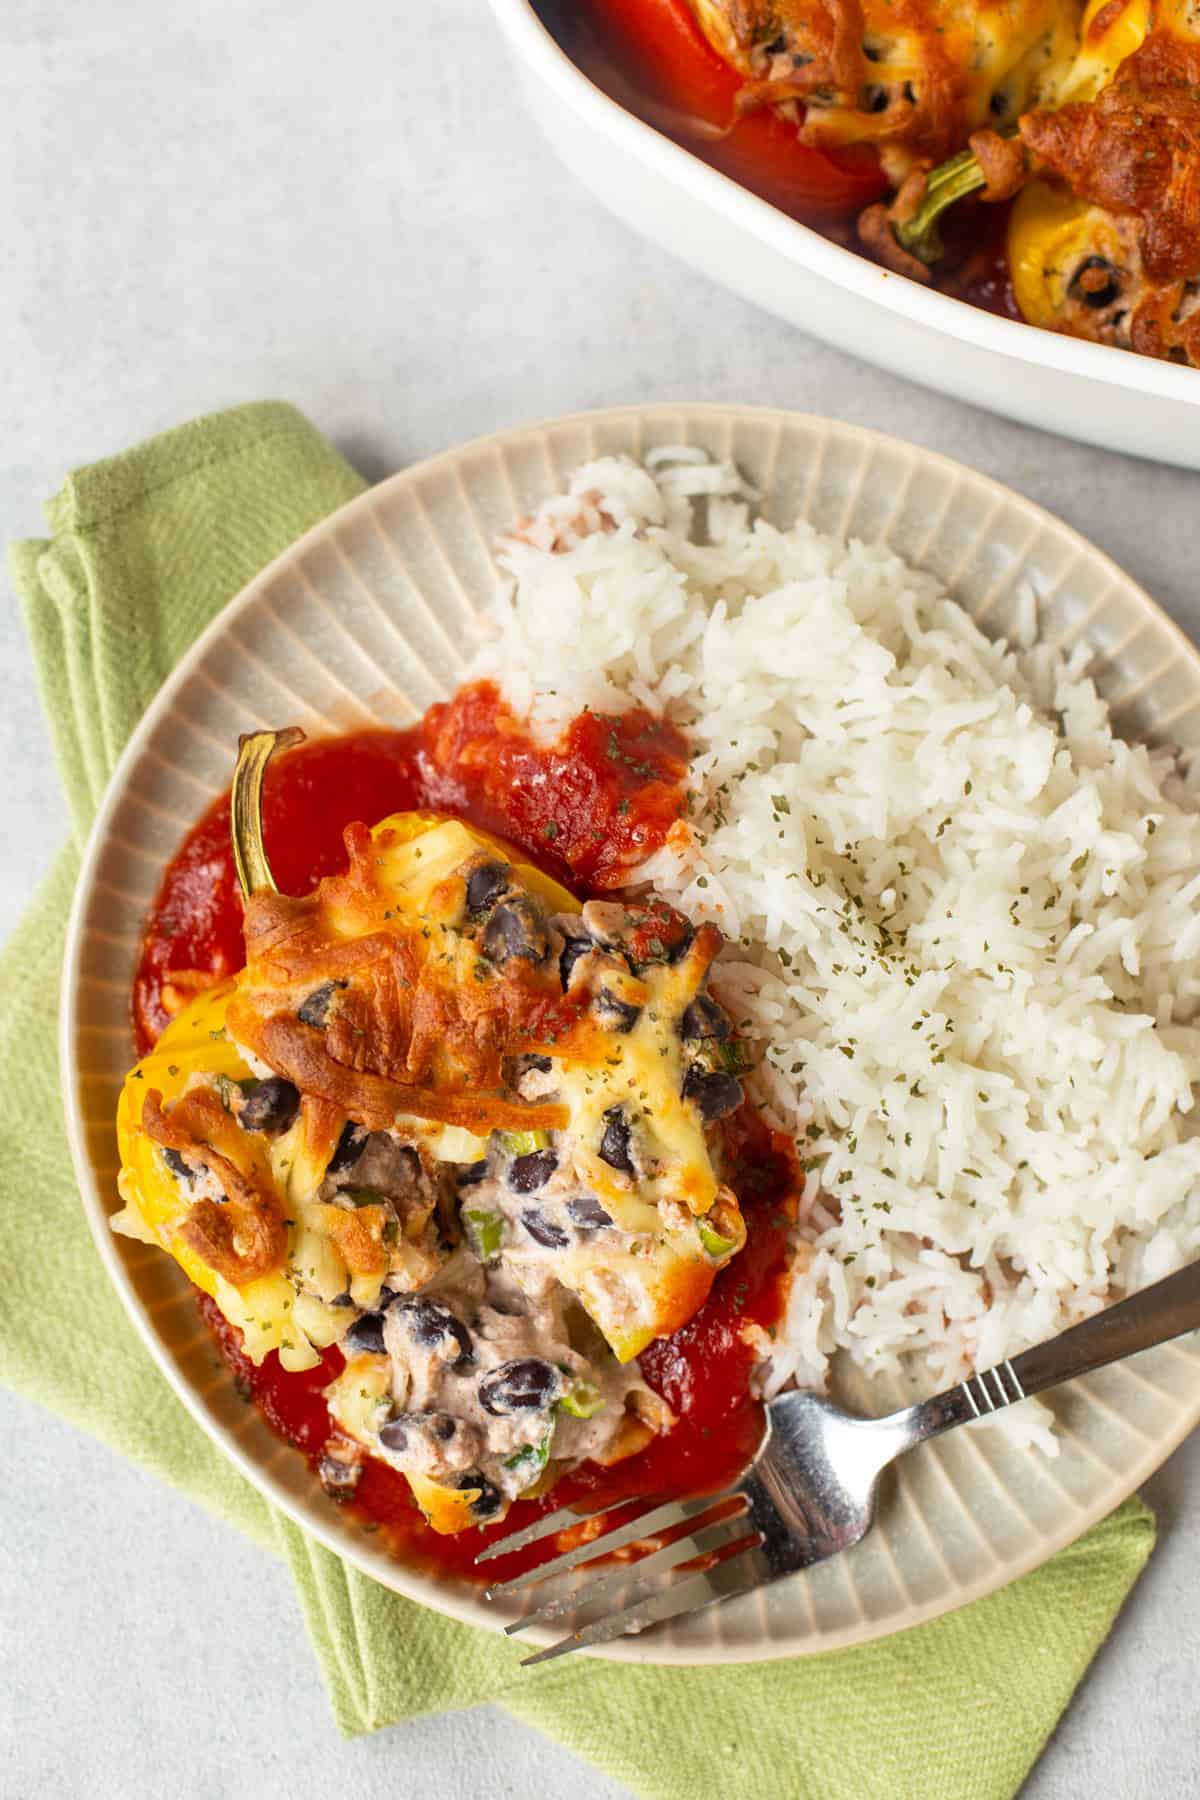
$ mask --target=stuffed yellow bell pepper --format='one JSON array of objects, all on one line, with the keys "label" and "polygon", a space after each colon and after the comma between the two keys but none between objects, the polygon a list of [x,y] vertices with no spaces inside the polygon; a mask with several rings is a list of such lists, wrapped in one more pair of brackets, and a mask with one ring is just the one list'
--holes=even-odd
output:
[{"label": "stuffed yellow bell pepper", "polygon": [[635,1450],[670,1419],[631,1361],[646,1344],[689,1319],[745,1236],[736,1199],[720,1178],[720,1117],[739,1103],[741,1052],[704,982],[720,939],[658,903],[580,903],[497,840],[437,814],[409,813],[346,830],[349,869],[300,900],[277,893],[263,854],[257,816],[262,769],[277,739],[267,733],[246,742],[232,801],[239,869],[246,887],[246,968],[184,1009],[126,1081],[118,1114],[124,1208],[115,1226],[165,1248],[236,1326],[253,1361],[276,1349],[285,1368],[303,1369],[336,1342],[347,1362],[326,1397],[344,1438],[401,1469],[439,1531],[488,1517],[583,1458],[607,1461]]},{"label": "stuffed yellow bell pepper", "polygon": [[968,147],[903,190],[867,239],[886,261],[921,279],[944,253],[938,223],[950,205],[971,193],[993,202],[1016,195],[1006,238],[1013,292],[1023,317],[1033,325],[1200,367],[1200,24],[1188,0],[1090,0],[1082,16],[1077,51],[1068,63],[1044,76],[1038,103],[1022,113],[1009,140],[988,129],[971,135]]}]

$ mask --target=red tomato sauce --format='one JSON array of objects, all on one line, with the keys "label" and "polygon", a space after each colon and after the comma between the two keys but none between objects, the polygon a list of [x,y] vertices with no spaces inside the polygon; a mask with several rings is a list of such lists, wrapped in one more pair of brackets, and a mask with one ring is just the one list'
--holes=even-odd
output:
[{"label": "red tomato sauce", "polygon": [[421,767],[429,804],[453,812],[522,846],[547,872],[591,890],[619,887],[628,872],[665,840],[672,824],[686,813],[687,741],[677,729],[639,708],[614,718],[585,711],[571,723],[561,741],[552,747],[536,744],[519,722],[500,705],[492,684],[480,683],[461,690],[450,702],[432,707],[424,720]]},{"label": "red tomato sauce", "polygon": [[998,316],[1021,321],[1022,315],[1016,301],[1007,254],[1007,235],[1011,203],[989,204],[968,201],[952,208],[942,227],[947,253],[939,273],[938,285],[955,297]]},{"label": "red tomato sauce", "polygon": [[[406,732],[374,731],[300,745],[268,766],[263,793],[264,841],[280,889],[299,895],[347,865],[341,833],[353,821],[375,822],[394,811],[426,807],[445,810],[507,838],[544,868],[586,894],[613,887],[664,839],[686,809],[687,742],[679,732],[639,709],[615,719],[584,713],[554,747],[536,744],[488,683],[465,688]],[[642,1373],[677,1414],[677,1425],[638,1455],[607,1470],[583,1464],[542,1500],[517,1503],[501,1524],[442,1538],[426,1526],[403,1475],[368,1457],[349,1511],[403,1559],[475,1579],[474,1558],[483,1544],[566,1502],[714,1491],[732,1479],[751,1456],[761,1434],[761,1408],[747,1391],[757,1355],[741,1331],[747,1322],[772,1329],[786,1301],[787,1233],[800,1183],[792,1147],[744,1106],[724,1128],[747,1229],[747,1247],[717,1279],[707,1303],[684,1328],[641,1354]],[[232,975],[243,963],[242,909],[229,840],[228,796],[208,809],[168,867],[145,930],[133,998],[133,1022],[140,1053],[149,1049],[170,1016],[163,991]],[[286,1372],[273,1352],[255,1367],[214,1302],[197,1293],[199,1307],[240,1387],[273,1428],[316,1467],[333,1428],[322,1392],[342,1367],[341,1351],[329,1349],[314,1370]]]},{"label": "red tomato sauce", "polygon": [[1006,250],[1001,246],[993,246],[972,256],[958,277],[957,286],[959,296],[970,304],[1000,317],[1021,321],[1023,317],[1015,297]]},{"label": "red tomato sauce", "polygon": [[[272,760],[263,783],[263,827],[266,852],[281,891],[302,896],[323,877],[346,869],[343,829],[352,821],[376,822],[394,812],[427,807],[451,812],[516,844],[551,875],[588,889],[611,888],[665,839],[672,823],[686,811],[687,742],[679,731],[639,708],[614,719],[586,712],[574,721],[560,744],[539,746],[505,706],[493,684],[482,682],[461,689],[451,701],[432,707],[419,724],[404,731],[371,731],[311,742]],[[229,795],[211,805],[167,867],[145,929],[133,993],[133,1025],[139,1054],[145,1054],[169,1021],[162,990],[179,977],[179,985],[206,986],[235,972],[243,965],[242,908],[229,835]]]}]

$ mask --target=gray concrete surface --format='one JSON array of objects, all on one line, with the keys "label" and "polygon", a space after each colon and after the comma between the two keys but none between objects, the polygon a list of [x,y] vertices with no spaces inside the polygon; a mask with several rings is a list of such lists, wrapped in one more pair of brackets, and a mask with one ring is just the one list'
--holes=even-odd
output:
[{"label": "gray concrete surface", "polygon": [[[195,0],[184,10],[145,0],[6,0],[0,11],[0,397],[0,535],[29,534],[64,470],[209,408],[266,395],[294,400],[372,477],[472,435],[527,418],[647,396],[777,402],[875,425],[974,463],[1059,512],[1127,566],[1195,636],[1200,630],[1198,479],[1034,433],[929,395],[812,342],[698,280],[606,218],[552,161],[522,110],[481,0],[255,1]],[[617,1788],[501,1713],[447,1716],[346,1745],[336,1736],[283,1571],[226,1528],[23,1401],[0,1395],[6,1456],[0,1492],[0,1793],[28,1799],[127,1794],[302,1800],[332,1792],[475,1800],[482,1794],[610,1800]],[[1163,1535],[1149,1570],[1027,1787],[1028,1800],[1168,1800],[1200,1792],[1194,1674],[1200,1654],[1200,1441],[1193,1441],[1150,1484]],[[0,602],[0,930],[16,921],[63,832],[64,818],[16,607]]]}]

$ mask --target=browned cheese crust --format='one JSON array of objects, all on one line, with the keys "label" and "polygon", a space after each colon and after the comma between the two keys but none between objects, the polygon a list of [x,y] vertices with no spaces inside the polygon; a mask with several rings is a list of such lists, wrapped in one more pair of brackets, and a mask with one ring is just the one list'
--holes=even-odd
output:
[{"label": "browned cheese crust", "polygon": [[1155,33],[1118,68],[1115,78],[1091,104],[1069,104],[1053,112],[1034,111],[1021,118],[1020,133],[1039,167],[1063,179],[1077,195],[1116,214],[1137,218],[1144,272],[1159,284],[1181,280],[1200,271],[1200,42],[1187,42],[1168,32]]},{"label": "browned cheese crust", "polygon": [[210,1088],[190,1089],[166,1111],[159,1090],[148,1090],[141,1117],[142,1127],[155,1142],[178,1153],[197,1172],[208,1170],[226,1198],[221,1202],[205,1197],[193,1202],[178,1233],[183,1242],[223,1278],[240,1287],[283,1267],[287,1250],[287,1231],[280,1202],[261,1152],[250,1134],[242,1131]]},{"label": "browned cheese crust", "polygon": [[1139,49],[1120,65],[1112,82],[1089,104],[1069,104],[1054,112],[1034,111],[1021,118],[1021,134],[1037,167],[1064,182],[1078,197],[1105,209],[1128,236],[1131,266],[1126,272],[1123,300],[1130,308],[1125,328],[1132,348],[1145,354],[1200,362],[1200,312],[1195,305],[1195,283],[1200,274],[1200,45],[1164,29],[1153,32]]},{"label": "browned cheese crust", "polygon": [[[233,1038],[311,1097],[370,1129],[388,1129],[400,1113],[477,1132],[562,1129],[568,1122],[565,1106],[520,1099],[509,1078],[516,1057],[550,1051],[565,1062],[603,1057],[606,1038],[583,997],[563,995],[553,943],[538,961],[517,954],[498,964],[481,953],[478,933],[459,932],[466,908],[464,870],[445,879],[433,896],[428,922],[388,905],[389,896],[376,879],[380,840],[359,824],[345,832],[350,864],[345,875],[326,879],[305,899],[260,891],[246,903],[247,968],[228,1012]],[[696,933],[688,951],[697,990],[721,944],[720,932],[707,926]],[[326,1020],[317,1026],[299,1016],[305,995],[334,983]],[[550,930],[542,914],[530,918],[534,937]]]}]

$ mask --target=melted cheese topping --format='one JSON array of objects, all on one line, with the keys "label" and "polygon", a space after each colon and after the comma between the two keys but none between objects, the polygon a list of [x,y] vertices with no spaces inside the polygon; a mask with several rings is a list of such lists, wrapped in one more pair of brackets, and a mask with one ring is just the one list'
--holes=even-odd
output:
[{"label": "melted cheese topping", "polygon": [[[558,1254],[562,1281],[576,1292],[622,1361],[637,1355],[654,1337],[667,1335],[691,1317],[709,1292],[715,1265],[699,1235],[695,1218],[711,1211],[720,1190],[698,1108],[682,1098],[686,1060],[677,1022],[696,988],[688,969],[661,965],[648,972],[646,983],[631,981],[620,995],[642,1008],[636,1025],[625,1035],[597,1032],[600,1041],[586,1057],[565,1056],[560,1065],[560,1090],[571,1120],[567,1132],[574,1167],[584,1187],[597,1195],[626,1239],[617,1243],[607,1234]],[[629,1124],[638,1174],[617,1171],[599,1155],[607,1115],[618,1110]],[[740,1248],[740,1220],[734,1236]]]},{"label": "melted cheese topping", "polygon": [[[552,1128],[583,1189],[600,1199],[615,1229],[583,1235],[549,1260],[555,1278],[578,1296],[622,1361],[683,1324],[705,1300],[715,1272],[745,1241],[735,1199],[719,1185],[699,1107],[683,1097],[687,1059],[679,1021],[703,980],[714,945],[698,940],[673,962],[663,956],[634,970],[611,954],[604,957],[605,990],[638,1015],[627,1031],[607,1022],[586,996],[562,996],[555,952],[542,972],[520,965],[500,1007],[495,986],[506,974],[485,965],[479,930],[464,913],[465,869],[500,846],[455,821],[400,814],[364,835],[349,876],[324,882],[309,902],[278,897],[257,939],[248,920],[250,961],[236,982],[202,995],[179,1015],[125,1084],[118,1120],[125,1208],[114,1228],[160,1244],[243,1332],[247,1354],[255,1361],[277,1348],[287,1367],[309,1367],[355,1315],[332,1301],[348,1294],[356,1309],[374,1307],[384,1283],[414,1291],[435,1272],[427,1237],[397,1232],[385,1205],[339,1205],[321,1193],[330,1157],[349,1118],[415,1146],[427,1167],[482,1161],[497,1129]],[[295,1081],[304,1099],[296,1124],[279,1137],[252,1136],[272,1197],[286,1224],[286,1253],[277,1271],[239,1288],[210,1267],[181,1234],[204,1185],[179,1179],[141,1119],[146,1092],[157,1089],[166,1113],[197,1083],[244,1082],[273,1071]],[[365,1047],[356,1069],[332,1065],[351,1098],[358,1082],[369,1104],[339,1104],[278,1053],[272,1023],[281,1019],[293,1037],[306,998],[336,982],[329,1025],[298,1030],[328,1075],[328,1043],[344,1014]],[[498,1018],[505,1032],[490,1049],[497,1078],[514,1050],[535,1049],[553,1059],[553,1100],[539,1108],[499,1082],[493,1092],[463,1090],[463,1059]],[[563,915],[580,910],[572,895],[526,864],[509,869],[510,886]],[[608,1116],[619,1112],[628,1126],[635,1175],[615,1168],[601,1156]],[[419,995],[411,1015],[368,1011],[393,977]],[[411,1067],[422,1007],[447,1029],[427,1032],[421,1068]],[[697,1222],[718,1204],[719,1222],[703,1236]]]},{"label": "melted cheese topping", "polygon": [[[117,1131],[121,1164],[117,1187],[125,1206],[111,1221],[114,1231],[166,1250],[195,1285],[215,1299],[225,1317],[242,1331],[245,1353],[256,1363],[276,1349],[285,1368],[300,1370],[316,1365],[319,1349],[335,1341],[345,1327],[346,1315],[305,1293],[301,1270],[323,1265],[323,1288],[330,1298],[346,1288],[346,1269],[326,1241],[312,1233],[302,1215],[290,1225],[287,1264],[263,1278],[238,1287],[219,1274],[180,1236],[198,1191],[180,1180],[167,1164],[162,1147],[141,1126],[146,1093],[157,1089],[169,1104],[196,1083],[223,1079],[235,1082],[252,1079],[252,1069],[229,1037],[224,1022],[233,987],[227,983],[197,996],[165,1030],[157,1046],[127,1077],[118,1106]],[[263,1143],[271,1180],[287,1214],[296,1201],[297,1179],[303,1186],[303,1124],[300,1120],[288,1133]]]},{"label": "melted cheese topping", "polygon": [[962,146],[970,132],[986,124],[1014,123],[1019,113],[1048,94],[1071,63],[1079,42],[1080,0],[863,0],[861,11],[846,0],[688,0],[703,30],[724,58],[747,77],[746,99],[753,104],[797,99],[806,107],[800,134],[809,142],[825,144],[876,143],[895,179],[916,156],[938,160]]},{"label": "melted cheese topping", "polygon": [[1040,99],[1041,104],[1056,108],[1069,102],[1092,101],[1112,79],[1120,63],[1135,53],[1144,41],[1150,26],[1150,0],[1129,0],[1123,5],[1110,0],[1089,0],[1081,22],[1077,54],[1057,67]]},{"label": "melted cheese topping", "polygon": [[[562,1057],[559,1074],[561,1094],[568,1110],[576,1167],[587,1185],[624,1224],[626,1206],[636,1190],[637,1203],[654,1207],[665,1200],[677,1201],[697,1215],[708,1212],[715,1201],[718,1185],[698,1108],[681,1096],[686,1072],[678,1022],[695,989],[686,972],[663,967],[645,984],[646,998],[634,1029],[623,1035],[594,1030],[584,1056],[570,1047]],[[641,1166],[637,1180],[614,1169],[599,1156],[606,1113],[620,1108],[639,1141]]]}]

